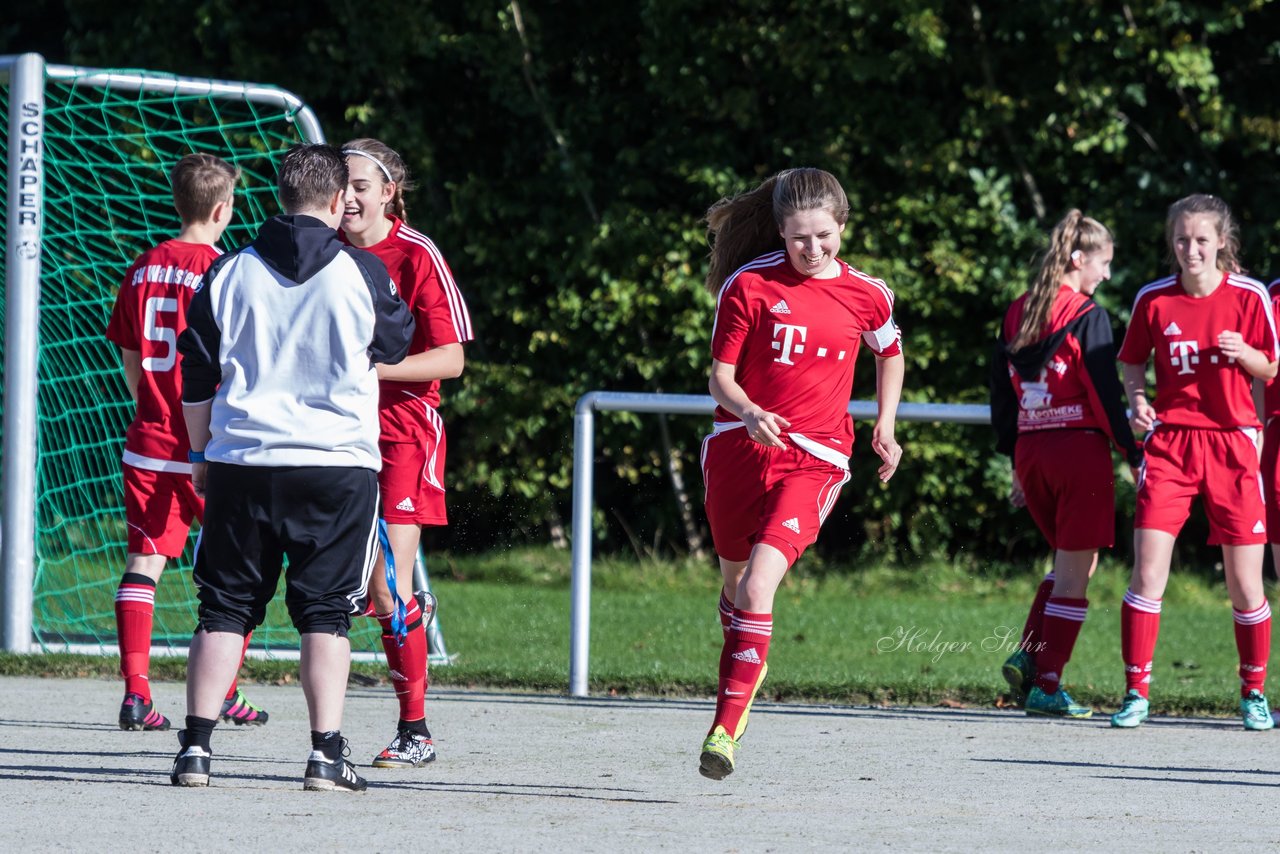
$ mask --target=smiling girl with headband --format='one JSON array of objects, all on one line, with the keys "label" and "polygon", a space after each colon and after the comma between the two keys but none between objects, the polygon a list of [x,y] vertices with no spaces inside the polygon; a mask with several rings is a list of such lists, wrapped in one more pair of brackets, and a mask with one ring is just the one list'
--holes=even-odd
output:
[{"label": "smiling girl with headband", "polygon": [[407,225],[403,195],[410,187],[404,162],[394,150],[375,139],[354,139],[343,146],[350,175],[341,232],[349,244],[370,251],[383,261],[417,325],[409,355],[396,366],[379,365],[382,469],[379,476],[382,504],[395,565],[397,594],[407,605],[407,639],[400,646],[392,629],[394,601],[380,565],[371,576],[370,597],[383,631],[382,640],[400,708],[396,736],[373,761],[373,767],[396,768],[418,767],[435,759],[434,745],[425,722],[425,696],[427,685],[427,645],[422,607],[413,597],[413,567],[423,527],[447,525],[444,478],[446,447],[444,424],[438,412],[440,380],[459,377],[464,367],[463,343],[473,339],[470,316],[444,257],[430,239]]}]

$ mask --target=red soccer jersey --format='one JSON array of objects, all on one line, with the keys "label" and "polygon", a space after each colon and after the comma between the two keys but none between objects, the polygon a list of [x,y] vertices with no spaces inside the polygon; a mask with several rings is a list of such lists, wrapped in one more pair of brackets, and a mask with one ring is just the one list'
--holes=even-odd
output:
[{"label": "red soccer jersey", "polygon": [[1195,298],[1185,292],[1177,275],[1158,280],[1141,289],[1135,301],[1131,321],[1118,357],[1123,364],[1144,364],[1154,351],[1156,371],[1156,394],[1154,402],[1159,422],[1184,427],[1223,429],[1259,426],[1252,394],[1252,377],[1232,359],[1223,357],[1216,341],[1222,331],[1238,331],[1246,343],[1276,360],[1278,339],[1267,290],[1259,281],[1235,273],[1224,275],[1221,285],[1207,297]]},{"label": "red soccer jersey", "polygon": [[189,441],[181,404],[181,363],[176,341],[186,326],[186,311],[206,269],[222,252],[211,245],[168,240],[141,254],[127,272],[120,287],[105,336],[122,349],[140,352],[142,372],[137,392],[136,415],[126,432],[124,462],[139,468],[160,471],[189,471]]},{"label": "red soccer jersey", "polygon": [[[853,443],[853,426],[847,410],[852,390],[855,358],[863,340],[878,356],[892,356],[901,352],[900,334],[892,316],[893,294],[887,286],[840,261],[840,275],[830,279],[806,278],[792,268],[783,251],[763,255],[736,271],[720,290],[712,339],[712,356],[720,362],[735,365],[735,379],[755,404],[790,421],[787,434],[800,448],[845,468]],[[718,424],[741,423],[731,413],[719,406],[714,417]]]},{"label": "red soccer jersey", "polygon": [[[447,344],[471,341],[474,337],[467,307],[443,256],[431,240],[396,217],[388,215],[392,225],[388,236],[376,244],[365,248],[383,262],[414,317],[416,326],[408,355],[414,355]],[[433,407],[439,406],[440,380],[422,382],[382,381],[381,386],[381,401],[388,405],[403,399],[406,393],[421,399]]]},{"label": "red soccer jersey", "polygon": [[[1268,421],[1275,416],[1280,414],[1280,376],[1266,383],[1264,394],[1264,421]],[[1268,287],[1273,320],[1280,312],[1280,279],[1273,280]]]},{"label": "red soccer jersey", "polygon": [[[1018,418],[1019,433],[1050,429],[1103,429],[1107,422],[1100,406],[1095,406],[1096,393],[1091,394],[1092,388],[1085,365],[1083,345],[1075,336],[1068,335],[1044,365],[1035,381],[1023,379],[1011,364],[1008,374],[1019,403]],[[1040,336],[1047,337],[1073,321],[1090,299],[1063,284],[1060,288]],[[1019,330],[1027,298],[1025,294],[1011,304],[1005,318],[1003,332],[1005,341],[1013,341]]]}]

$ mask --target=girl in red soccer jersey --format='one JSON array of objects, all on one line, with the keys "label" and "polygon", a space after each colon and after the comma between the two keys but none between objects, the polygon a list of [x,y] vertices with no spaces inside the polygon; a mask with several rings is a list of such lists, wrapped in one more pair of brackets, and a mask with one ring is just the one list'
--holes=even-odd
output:
[{"label": "girl in red soccer jersey", "polygon": [[401,711],[395,738],[372,762],[373,767],[394,768],[420,767],[436,757],[425,719],[424,701],[427,684],[427,645],[422,610],[413,596],[413,567],[423,526],[447,525],[444,488],[446,442],[443,422],[438,413],[440,380],[461,376],[464,364],[463,343],[473,338],[468,310],[443,257],[432,241],[406,223],[403,194],[408,188],[406,167],[397,152],[375,139],[355,139],[343,146],[351,176],[341,231],[348,242],[375,254],[386,266],[401,295],[412,311],[417,325],[409,355],[397,365],[377,365],[382,388],[380,401],[382,470],[379,475],[382,503],[395,564],[397,594],[407,605],[407,637],[401,646],[392,632],[393,599],[380,565],[373,573],[369,593],[383,631],[382,640]]},{"label": "girl in red soccer jersey", "polygon": [[1124,413],[1109,315],[1091,299],[1099,284],[1109,278],[1114,246],[1110,232],[1100,223],[1073,209],[1053,230],[1050,247],[1029,290],[1011,305],[1003,322],[991,379],[992,419],[998,434],[998,449],[1014,458],[1012,503],[1026,507],[1054,551],[1054,568],[1040,584],[1018,648],[1004,665],[1004,674],[1017,693],[1023,696],[1027,713],[1072,718],[1090,718],[1092,709],[1075,703],[1059,683],[1088,609],[1087,586],[1097,564],[1098,550],[1114,543],[1114,481],[1108,440],[1113,441],[1135,468],[1143,458]]},{"label": "girl in red soccer jersey", "polygon": [[[1227,204],[1214,196],[1192,195],[1175,202],[1168,211],[1165,230],[1176,274],[1148,284],[1137,295],[1128,332],[1119,353],[1135,431],[1149,431],[1145,442],[1146,460],[1139,479],[1135,517],[1135,564],[1122,607],[1122,653],[1126,670],[1126,697],[1111,722],[1114,727],[1137,727],[1149,714],[1148,691],[1164,593],[1176,537],[1187,517],[1193,497],[1201,495],[1210,524],[1210,544],[1222,544],[1227,587],[1234,611],[1244,727],[1262,731],[1274,726],[1263,690],[1270,647],[1271,618],[1262,583],[1262,561],[1267,538],[1256,439],[1259,423],[1251,391],[1253,378],[1269,380],[1277,373],[1277,338],[1270,302],[1264,285],[1239,273],[1237,228]],[[1145,369],[1154,352],[1156,383],[1154,406],[1147,396]]]},{"label": "girl in red soccer jersey", "polygon": [[707,513],[724,581],[719,608],[726,638],[720,660],[716,713],[700,756],[700,773],[717,781],[730,774],[752,702],[766,675],[775,591],[792,563],[811,545],[848,478],[854,431],[848,412],[856,356],[863,341],[876,356],[878,414],[870,444],[882,460],[878,477],[887,482],[897,469],[902,452],[893,435],[904,369],[899,333],[892,316],[893,295],[886,285],[837,259],[850,205],[837,179],[822,170],[807,168],[783,171],[746,194],[720,200],[706,215],[713,242],[707,284],[717,295],[709,389],[717,404],[714,428],[701,449]]}]

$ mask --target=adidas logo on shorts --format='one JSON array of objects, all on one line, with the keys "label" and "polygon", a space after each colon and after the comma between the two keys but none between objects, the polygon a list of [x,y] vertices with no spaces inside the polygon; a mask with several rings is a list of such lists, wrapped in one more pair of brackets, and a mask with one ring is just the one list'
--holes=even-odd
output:
[{"label": "adidas logo on shorts", "polygon": [[770,312],[777,314],[784,314],[788,315],[792,313],[784,298],[770,308]]},{"label": "adidas logo on shorts", "polygon": [[754,646],[740,652],[732,654],[731,658],[751,664],[760,664],[761,660]]},{"label": "adidas logo on shorts", "polygon": [[780,523],[785,527],[797,534],[800,534],[800,528],[797,516]]},{"label": "adidas logo on shorts", "polygon": [[1258,520],[1252,530],[1252,533],[1257,534],[1261,534],[1266,533],[1266,529],[1264,523],[1260,520]]},{"label": "adidas logo on shorts", "polygon": [[401,502],[396,505],[396,509],[407,512],[414,512],[415,507],[410,497],[405,497]]}]

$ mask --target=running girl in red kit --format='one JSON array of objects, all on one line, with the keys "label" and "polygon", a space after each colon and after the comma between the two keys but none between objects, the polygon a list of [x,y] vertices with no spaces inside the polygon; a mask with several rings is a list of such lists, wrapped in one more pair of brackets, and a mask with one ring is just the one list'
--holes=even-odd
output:
[{"label": "running girl in red kit", "polygon": [[[1175,540],[1197,495],[1202,498],[1210,526],[1210,544],[1222,544],[1227,588],[1233,607],[1241,686],[1240,707],[1246,729],[1263,731],[1274,726],[1263,690],[1270,647],[1271,613],[1263,590],[1262,565],[1267,534],[1256,441],[1259,424],[1251,389],[1253,378],[1271,380],[1277,373],[1277,337],[1270,299],[1263,284],[1240,274],[1238,230],[1228,206],[1220,198],[1199,194],[1180,199],[1167,211],[1166,234],[1176,272],[1139,290],[1131,322],[1119,354],[1135,432],[1147,430],[1145,463],[1139,479],[1135,517],[1135,564],[1122,607],[1122,653],[1126,670],[1126,697],[1111,721],[1113,727],[1138,727],[1149,715],[1148,692],[1165,588]],[[1154,353],[1156,381],[1155,405],[1147,397],[1145,366]]]},{"label": "running girl in red kit", "polygon": [[444,479],[446,444],[443,421],[438,413],[440,380],[459,377],[464,367],[463,343],[473,339],[469,313],[443,256],[430,239],[407,225],[403,196],[407,186],[407,169],[398,153],[376,139],[355,139],[342,146],[351,175],[341,231],[346,242],[375,254],[385,265],[417,323],[408,357],[396,365],[379,365],[382,470],[379,475],[382,502],[395,564],[397,593],[406,604],[407,637],[401,646],[392,632],[394,602],[380,564],[370,582],[370,596],[383,631],[382,640],[400,708],[396,737],[372,762],[373,767],[409,768],[422,766],[435,759],[434,743],[425,722],[425,694],[427,686],[427,646],[423,612],[413,596],[413,567],[423,527],[447,525]]},{"label": "running girl in red kit", "polygon": [[897,469],[902,452],[893,435],[904,370],[899,331],[892,317],[893,295],[886,285],[837,259],[850,204],[834,176],[814,168],[785,170],[751,191],[716,202],[706,215],[713,246],[707,284],[717,295],[709,389],[718,405],[713,432],[703,441],[702,458],[707,514],[724,581],[719,607],[726,637],[720,660],[716,713],[700,755],[700,773],[716,781],[730,774],[753,700],[766,675],[775,591],[791,565],[812,544],[848,477],[854,427],[847,412],[857,354],[863,341],[876,356],[878,414],[870,444],[882,460],[878,477],[887,482]]},{"label": "running girl in red kit", "polygon": [[1025,626],[1020,647],[1004,664],[1004,676],[1024,700],[1027,714],[1075,718],[1090,718],[1093,709],[1077,704],[1059,684],[1063,672],[1088,611],[1087,586],[1097,564],[1098,549],[1114,545],[1114,471],[1108,445],[1113,441],[1134,468],[1143,459],[1124,412],[1109,314],[1090,299],[1102,281],[1109,279],[1114,240],[1104,225],[1074,209],[1053,229],[1049,249],[1030,288],[1010,306],[1003,323],[991,377],[992,420],[998,435],[998,450],[1011,456],[1015,465],[1011,501],[1017,506],[1026,506],[1054,552],[1054,567],[1040,585]]},{"label": "running girl in red kit", "polygon": [[[222,254],[216,245],[232,217],[238,169],[211,154],[191,154],[182,158],[170,174],[174,203],[182,222],[180,233],[141,254],[125,274],[105,336],[120,348],[127,385],[135,403],[135,416],[126,433],[122,463],[128,540],[125,570],[115,596],[115,611],[125,696],[117,719],[121,730],[168,730],[171,722],[154,708],[148,678],[156,588],[168,560],[182,555],[193,520],[203,521],[204,502],[192,488],[189,439],[182,413],[180,363],[176,340],[186,327],[186,311],[208,266]],[[220,718],[241,725],[265,725],[269,714],[247,700],[233,679],[223,705]],[[252,635],[246,635],[243,646],[246,651]]]}]

